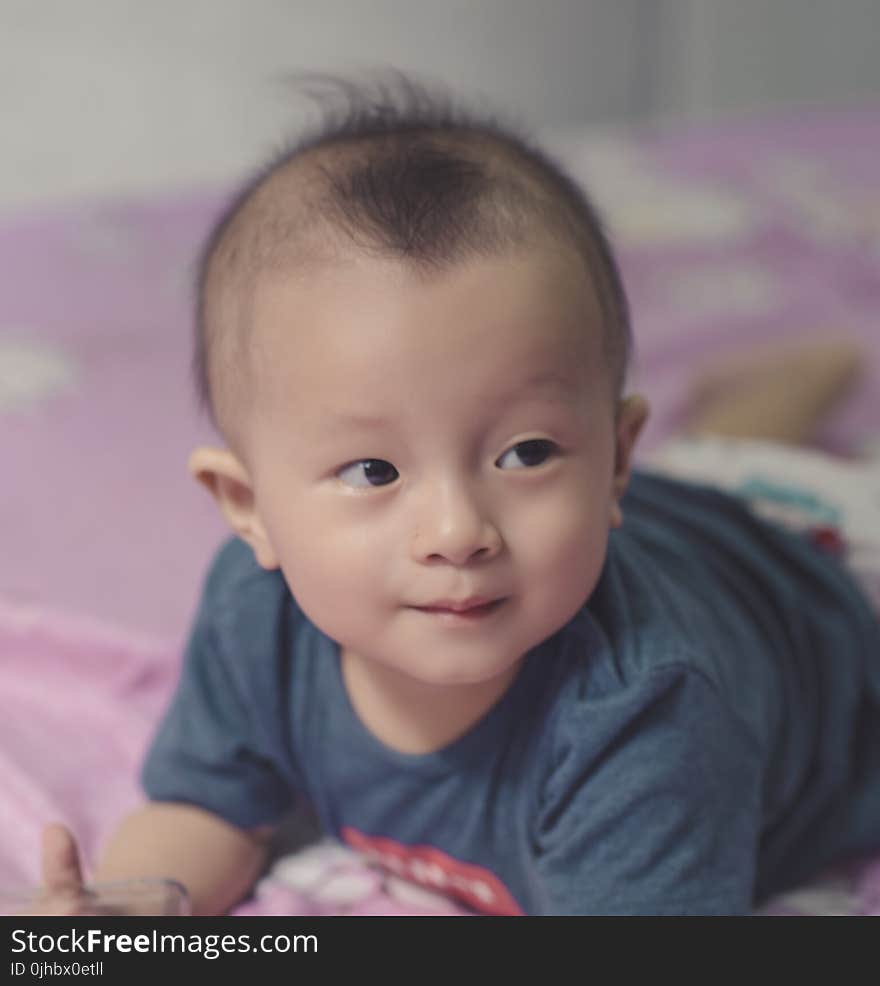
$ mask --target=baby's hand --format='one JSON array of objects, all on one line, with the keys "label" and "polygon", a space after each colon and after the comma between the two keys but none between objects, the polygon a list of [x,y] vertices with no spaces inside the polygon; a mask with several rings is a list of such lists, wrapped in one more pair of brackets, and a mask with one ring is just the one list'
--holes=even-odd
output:
[{"label": "baby's hand", "polygon": [[80,915],[89,913],[89,897],[84,884],[79,849],[71,831],[61,824],[53,823],[43,829],[41,855],[42,889],[34,901],[33,913],[45,915]]},{"label": "baby's hand", "polygon": [[79,851],[75,839],[67,828],[59,824],[51,824],[44,829],[42,841],[42,870],[43,886],[28,904],[30,914],[71,916],[140,915],[183,915],[190,913],[188,897],[182,886],[170,880],[157,878],[129,878],[116,881],[86,885],[83,880]]},{"label": "baby's hand", "polygon": [[18,915],[67,916],[146,915],[183,915],[189,913],[189,902],[184,888],[173,881],[156,878],[133,878],[88,885],[84,883],[78,846],[71,832],[64,825],[52,824],[44,829],[42,837],[42,887],[22,901],[14,910]]}]

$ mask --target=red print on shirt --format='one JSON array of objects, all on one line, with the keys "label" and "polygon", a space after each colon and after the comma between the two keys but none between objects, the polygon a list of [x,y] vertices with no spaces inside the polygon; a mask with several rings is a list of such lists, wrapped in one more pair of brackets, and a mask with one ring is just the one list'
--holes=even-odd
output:
[{"label": "red print on shirt", "polygon": [[493,915],[520,915],[524,913],[502,882],[487,869],[471,864],[464,864],[431,846],[408,846],[384,837],[368,836],[351,827],[342,827],[341,836],[350,846],[395,875],[459,900],[471,909]]}]

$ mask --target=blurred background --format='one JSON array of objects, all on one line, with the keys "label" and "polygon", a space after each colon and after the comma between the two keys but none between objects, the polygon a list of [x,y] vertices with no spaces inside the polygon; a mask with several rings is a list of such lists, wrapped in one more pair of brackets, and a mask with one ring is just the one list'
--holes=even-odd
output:
[{"label": "blurred background", "polygon": [[348,73],[389,65],[446,85],[465,102],[498,111],[542,140],[592,193],[608,221],[631,297],[638,346],[631,384],[647,393],[654,410],[642,447],[647,452],[673,430],[686,405],[690,376],[708,360],[722,360],[754,342],[846,333],[864,342],[867,384],[831,423],[824,442],[845,453],[862,452],[880,433],[880,330],[880,58],[880,2],[864,0],[447,0],[0,0],[0,464],[0,603],[78,614],[174,641],[184,637],[206,563],[225,531],[211,501],[186,473],[191,446],[216,438],[195,410],[189,378],[193,261],[202,238],[238,180],[280,147],[314,111],[285,81],[285,73],[308,70]]},{"label": "blurred background", "polygon": [[290,69],[335,70],[389,63],[452,83],[464,96],[481,95],[539,129],[623,121],[636,123],[673,118],[704,119],[788,104],[822,104],[865,99],[880,91],[880,5],[874,0],[735,0],[246,0],[0,0],[0,115],[3,153],[0,157],[0,208],[71,197],[231,178],[252,165],[291,131],[301,110],[283,90],[279,78]]}]

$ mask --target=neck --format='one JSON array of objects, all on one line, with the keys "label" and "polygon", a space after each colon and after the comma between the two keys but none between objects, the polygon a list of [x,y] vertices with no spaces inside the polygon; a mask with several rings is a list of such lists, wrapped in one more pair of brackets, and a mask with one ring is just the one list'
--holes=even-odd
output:
[{"label": "neck", "polygon": [[362,724],[380,741],[397,752],[409,754],[427,754],[442,748],[461,736],[482,719],[513,683],[522,665],[521,660],[496,678],[473,684],[434,685],[425,683],[344,650],[341,656],[342,677],[350,700]]}]

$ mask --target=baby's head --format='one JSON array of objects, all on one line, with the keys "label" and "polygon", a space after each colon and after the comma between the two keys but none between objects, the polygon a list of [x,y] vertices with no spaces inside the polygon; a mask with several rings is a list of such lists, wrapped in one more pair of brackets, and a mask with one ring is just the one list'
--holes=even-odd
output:
[{"label": "baby's head", "polygon": [[[200,394],[228,446],[194,451],[190,469],[215,495],[231,527],[250,544],[263,568],[280,568],[305,614],[348,653],[420,680],[445,684],[478,682],[511,673],[519,657],[570,619],[595,587],[605,556],[609,528],[621,523],[619,502],[628,480],[632,450],[647,410],[639,397],[621,398],[630,344],[626,301],[616,265],[594,210],[578,187],[544,154],[496,124],[462,114],[404,80],[391,94],[340,86],[346,107],[246,186],[207,241],[201,266],[195,371]],[[493,604],[462,616],[441,611],[476,600]]]},{"label": "baby's head", "polygon": [[427,276],[476,259],[531,252],[535,255],[564,252],[578,261],[573,288],[593,294],[601,312],[600,323],[584,329],[599,332],[613,393],[620,395],[632,343],[627,304],[617,265],[595,210],[586,195],[553,160],[511,129],[463,111],[403,78],[394,89],[363,90],[339,80],[332,95],[342,97],[339,107],[329,103],[323,123],[264,168],[238,192],[205,241],[198,274],[198,320],[194,372],[200,402],[227,439],[238,432],[258,386],[251,357],[256,334],[251,309],[259,282],[274,275],[308,278],[315,270],[354,256],[399,262],[414,274]]}]

